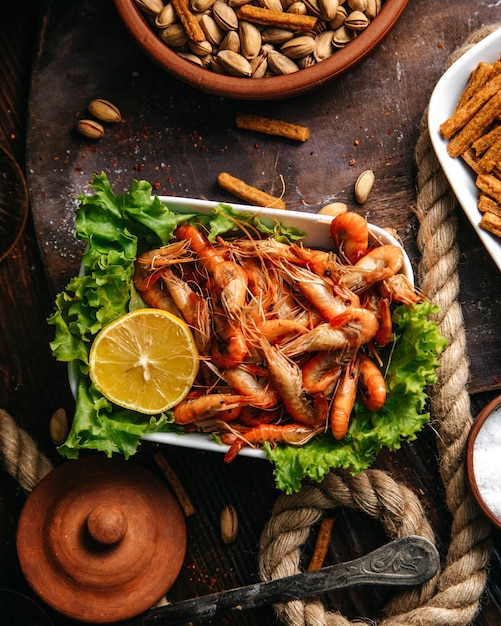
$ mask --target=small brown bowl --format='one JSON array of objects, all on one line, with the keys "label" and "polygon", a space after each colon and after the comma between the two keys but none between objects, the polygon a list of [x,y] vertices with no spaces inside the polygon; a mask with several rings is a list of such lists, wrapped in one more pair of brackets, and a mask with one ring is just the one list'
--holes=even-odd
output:
[{"label": "small brown bowl", "polygon": [[[466,463],[467,477],[471,492],[484,515],[497,527],[501,529],[501,462],[501,402],[501,396],[498,396],[485,406],[476,419],[469,434],[466,449]],[[483,447],[487,441],[491,449],[485,451]]]},{"label": "small brown bowl", "polygon": [[278,100],[299,96],[317,89],[331,81],[363,60],[388,34],[400,16],[407,4],[408,0],[385,0],[379,13],[365,30],[350,43],[321,62],[287,75],[259,78],[242,78],[222,75],[200,67],[182,58],[162,41],[133,0],[114,0],[117,10],[129,32],[146,54],[161,67],[180,80],[210,94],[231,98],[247,100]]}]

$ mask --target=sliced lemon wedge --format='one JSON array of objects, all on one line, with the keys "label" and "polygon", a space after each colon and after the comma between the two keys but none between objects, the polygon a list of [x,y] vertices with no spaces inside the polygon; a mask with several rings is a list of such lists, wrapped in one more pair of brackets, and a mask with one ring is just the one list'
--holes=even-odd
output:
[{"label": "sliced lemon wedge", "polygon": [[199,368],[199,357],[191,331],[183,320],[167,311],[151,308],[144,308],[132,311],[109,324],[96,335],[89,354],[89,374],[92,381],[106,398],[119,406],[149,415],[163,412],[178,404],[188,393],[192,386]]}]

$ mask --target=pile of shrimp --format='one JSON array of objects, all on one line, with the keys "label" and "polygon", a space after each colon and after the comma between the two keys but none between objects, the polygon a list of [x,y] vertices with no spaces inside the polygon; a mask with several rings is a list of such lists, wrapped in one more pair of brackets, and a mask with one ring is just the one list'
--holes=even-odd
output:
[{"label": "pile of shrimp", "polygon": [[214,432],[229,448],[224,460],[231,461],[244,446],[261,447],[264,442],[300,445],[330,430],[336,440],[342,440],[346,435],[357,394],[369,411],[378,411],[386,402],[386,386],[377,349],[392,341],[390,305],[393,301],[410,305],[423,300],[422,296],[399,271],[405,261],[402,247],[395,245],[370,245],[366,219],[354,212],[346,212],[333,219],[330,228],[333,251],[316,250],[296,243],[287,244],[249,232],[243,223],[238,236],[221,238],[211,243],[201,227],[185,224],[178,225],[172,244],[140,254],[136,262],[134,284],[146,305],[167,310],[181,317],[191,328],[201,361],[199,374],[188,396],[173,409],[174,421],[188,431]]}]

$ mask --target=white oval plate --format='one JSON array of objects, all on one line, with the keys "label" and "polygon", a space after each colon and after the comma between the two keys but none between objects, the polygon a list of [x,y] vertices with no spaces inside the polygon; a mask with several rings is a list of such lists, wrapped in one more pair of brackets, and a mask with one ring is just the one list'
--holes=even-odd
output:
[{"label": "white oval plate", "polygon": [[475,183],[476,176],[460,157],[452,159],[447,152],[447,146],[449,141],[442,138],[439,131],[440,125],[452,114],[460,96],[468,81],[471,72],[481,61],[489,63],[499,60],[501,49],[501,29],[498,29],[466,52],[446,71],[438,82],[433,92],[429,103],[428,114],[428,125],[431,141],[437,157],[455,195],[477,234],[497,266],[501,271],[501,239],[482,229],[478,225],[481,218],[481,214],[477,206],[479,193]]},{"label": "white oval plate", "polygon": [[[331,216],[301,212],[262,208],[252,206],[230,203],[233,209],[257,214],[264,218],[268,217],[273,221],[277,220],[287,226],[293,227],[307,234],[302,242],[305,246],[317,248],[332,249],[332,239],[330,233]],[[201,433],[188,433],[179,435],[175,433],[153,433],[142,436],[143,440],[200,450],[226,453],[228,446],[224,446],[209,439],[209,435]],[[180,213],[193,213],[208,214],[220,202],[174,197],[159,196],[170,210]],[[371,240],[382,244],[401,245],[398,241],[385,230],[377,226],[369,224]],[[401,271],[414,285],[414,277],[411,262],[404,249],[404,264]],[[78,374],[75,367],[70,364],[69,371],[69,381],[74,397],[76,396]],[[262,450],[246,447],[241,450],[240,455],[261,458],[266,458]]]}]

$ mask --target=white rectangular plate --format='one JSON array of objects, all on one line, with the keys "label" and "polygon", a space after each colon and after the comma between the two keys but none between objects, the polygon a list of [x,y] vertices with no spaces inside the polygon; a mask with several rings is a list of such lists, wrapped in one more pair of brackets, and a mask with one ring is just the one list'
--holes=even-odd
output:
[{"label": "white rectangular plate", "polygon": [[[305,246],[326,249],[332,249],[332,240],[330,234],[330,224],[333,218],[326,215],[292,211],[268,209],[230,203],[233,209],[255,213],[262,217],[280,221],[284,225],[293,227],[305,233],[306,237],[302,242]],[[154,433],[143,436],[143,439],[159,443],[208,451],[224,453],[228,450],[228,446],[224,446],[210,440],[208,435],[200,433],[189,433],[180,435],[173,433]],[[182,213],[195,213],[208,214],[219,203],[215,202],[175,197],[164,197],[160,197],[172,211]],[[372,239],[387,244],[400,245],[398,241],[383,229],[373,225],[368,225]],[[238,454],[259,458],[265,458],[263,450],[246,447]],[[404,266],[401,271],[413,282],[413,273],[411,263],[404,251]]]},{"label": "white rectangular plate", "polygon": [[460,96],[468,81],[471,72],[481,61],[489,63],[499,60],[501,49],[501,29],[498,29],[466,52],[445,72],[433,91],[428,108],[428,124],[431,141],[437,157],[455,195],[480,239],[499,269],[501,270],[501,239],[480,228],[479,223],[481,215],[477,206],[479,193],[475,183],[475,174],[464,162],[461,158],[451,158],[447,152],[448,140],[444,140],[441,136],[439,130],[440,125],[452,114]]}]

